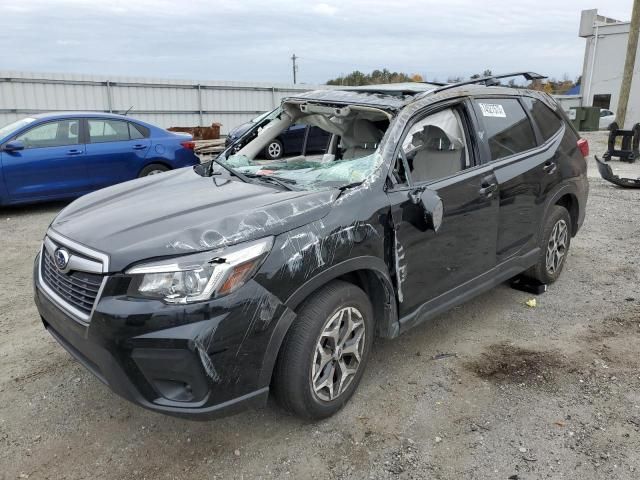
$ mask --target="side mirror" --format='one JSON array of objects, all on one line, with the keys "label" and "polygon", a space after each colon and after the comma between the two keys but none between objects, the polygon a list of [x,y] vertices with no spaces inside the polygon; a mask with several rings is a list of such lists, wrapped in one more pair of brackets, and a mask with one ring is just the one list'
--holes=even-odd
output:
[{"label": "side mirror", "polygon": [[15,140],[8,142],[4,145],[3,150],[9,152],[19,151],[24,149],[25,148],[23,142]]},{"label": "side mirror", "polygon": [[426,224],[437,233],[442,223],[444,210],[442,201],[438,194],[434,190],[425,189],[421,194],[419,201],[420,206],[423,208]]}]

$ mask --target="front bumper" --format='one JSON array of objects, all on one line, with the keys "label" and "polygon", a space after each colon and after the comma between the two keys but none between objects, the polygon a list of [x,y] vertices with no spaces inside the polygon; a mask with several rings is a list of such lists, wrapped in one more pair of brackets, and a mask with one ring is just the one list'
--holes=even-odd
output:
[{"label": "front bumper", "polygon": [[638,179],[620,177],[614,174],[612,168],[606,163],[595,156],[595,159],[597,163],[597,167],[602,178],[612,183],[625,188],[640,188],[640,178],[636,178]]},{"label": "front bumper", "polygon": [[82,322],[70,316],[40,288],[37,273],[39,262],[37,258],[34,267],[35,301],[45,327],[64,348],[99,379],[119,395],[143,407],[166,414],[197,419],[208,419],[229,415],[245,409],[263,406],[267,399],[271,374],[283,333],[295,315],[254,280],[229,297],[193,305],[171,306],[158,301],[142,301],[129,299],[121,293],[117,275],[109,278],[89,322]]}]

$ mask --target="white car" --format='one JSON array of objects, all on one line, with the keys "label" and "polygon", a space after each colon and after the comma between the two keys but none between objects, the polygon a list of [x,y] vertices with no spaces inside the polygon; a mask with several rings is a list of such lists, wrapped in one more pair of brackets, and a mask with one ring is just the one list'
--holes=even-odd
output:
[{"label": "white car", "polygon": [[609,126],[611,123],[615,121],[615,115],[612,111],[605,109],[600,109],[599,129],[602,130],[606,130]]}]

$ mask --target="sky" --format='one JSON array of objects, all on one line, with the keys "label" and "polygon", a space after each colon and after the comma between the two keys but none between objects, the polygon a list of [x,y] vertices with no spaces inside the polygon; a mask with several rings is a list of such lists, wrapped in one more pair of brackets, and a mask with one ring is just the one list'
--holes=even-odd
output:
[{"label": "sky", "polygon": [[[368,73],[375,68],[421,74],[425,79],[444,81],[453,76],[465,77],[489,69],[494,72],[533,71],[561,79],[565,74],[573,80],[581,73],[585,40],[577,36],[581,9],[599,8],[592,0],[527,0],[492,2],[460,0],[433,1],[327,0],[312,2],[281,0],[181,0],[0,0],[0,69],[7,71],[54,72],[203,80],[225,80],[288,83],[292,81],[291,55],[298,55],[298,83],[320,83],[357,69]],[[630,19],[632,0],[601,0],[599,14],[623,20]]]}]

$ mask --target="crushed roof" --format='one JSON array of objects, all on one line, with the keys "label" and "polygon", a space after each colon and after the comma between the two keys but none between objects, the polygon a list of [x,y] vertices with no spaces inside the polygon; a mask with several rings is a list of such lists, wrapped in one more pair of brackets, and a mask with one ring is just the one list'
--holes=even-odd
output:
[{"label": "crushed roof", "polygon": [[350,87],[346,89],[318,90],[301,93],[288,97],[284,100],[294,99],[314,101],[324,103],[351,104],[375,107],[388,110],[400,110],[405,106],[417,100],[430,98],[431,93],[434,102],[444,99],[458,97],[482,95],[521,96],[530,96],[542,100],[550,106],[555,106],[548,95],[543,93],[532,90],[502,86],[487,86],[476,84],[468,84],[437,92],[438,85],[419,83],[412,83],[413,89],[409,90],[406,84],[371,85],[362,87]]}]

